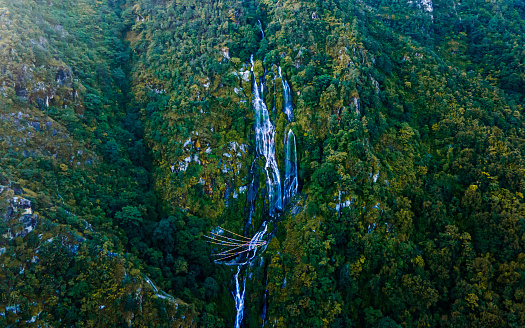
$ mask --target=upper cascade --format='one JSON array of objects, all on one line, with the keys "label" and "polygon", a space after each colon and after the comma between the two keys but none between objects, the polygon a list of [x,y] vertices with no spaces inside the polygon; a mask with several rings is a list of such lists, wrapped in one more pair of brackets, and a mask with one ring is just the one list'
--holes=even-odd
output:
[{"label": "upper cascade", "polygon": [[285,204],[289,203],[290,199],[297,193],[298,187],[297,161],[296,144],[295,136],[291,128],[289,130],[285,140],[285,169],[284,192],[284,202]]},{"label": "upper cascade", "polygon": [[288,83],[285,78],[283,78],[281,70],[281,67],[278,68],[279,76],[282,80],[283,90],[283,111],[287,117],[288,121],[291,122],[294,120],[293,108],[293,104],[292,99],[290,87]]},{"label": "upper cascade", "polygon": [[263,40],[265,36],[264,33],[262,26],[262,24],[260,20],[258,20],[258,22],[262,36]]},{"label": "upper cascade", "polygon": [[277,164],[275,146],[275,128],[270,119],[267,107],[262,98],[265,83],[261,81],[261,85],[260,90],[253,72],[254,63],[252,55],[251,60],[252,66],[251,70],[254,78],[253,86],[254,106],[256,121],[255,129],[256,143],[256,149],[258,156],[265,156],[265,169],[267,173],[267,188],[269,196],[269,210],[270,216],[274,216],[276,210],[279,211],[283,208],[280,174]]}]

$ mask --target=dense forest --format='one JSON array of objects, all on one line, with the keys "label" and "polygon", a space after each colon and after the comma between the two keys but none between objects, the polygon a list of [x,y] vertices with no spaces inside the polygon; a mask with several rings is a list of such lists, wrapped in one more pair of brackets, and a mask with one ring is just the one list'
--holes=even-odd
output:
[{"label": "dense forest", "polygon": [[525,119],[521,117],[525,104],[525,2],[518,0],[423,0],[401,1],[371,0],[54,0],[2,0],[0,8],[0,327],[330,327],[525,327]]}]

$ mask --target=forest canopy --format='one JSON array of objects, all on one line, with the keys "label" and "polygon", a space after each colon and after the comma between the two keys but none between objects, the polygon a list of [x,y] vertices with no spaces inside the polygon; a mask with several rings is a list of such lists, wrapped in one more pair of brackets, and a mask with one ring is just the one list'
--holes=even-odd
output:
[{"label": "forest canopy", "polygon": [[[521,117],[525,99],[525,4],[514,0],[417,1],[351,0],[186,0],[152,1],[143,0],[57,1],[6,0],[0,4],[0,215],[0,326],[9,326],[288,327],[525,327],[525,120]],[[253,254],[248,264],[236,266],[215,261],[224,249],[212,242],[216,235],[244,241],[245,254]]]}]

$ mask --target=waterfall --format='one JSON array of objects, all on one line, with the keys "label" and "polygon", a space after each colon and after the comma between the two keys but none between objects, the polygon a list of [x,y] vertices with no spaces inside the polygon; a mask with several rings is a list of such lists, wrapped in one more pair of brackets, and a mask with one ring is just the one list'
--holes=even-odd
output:
[{"label": "waterfall", "polygon": [[[287,204],[293,196],[297,193],[298,187],[297,158],[295,136],[291,128],[289,131],[284,140],[285,152],[285,170],[284,193],[284,204]],[[283,87],[283,111],[287,117],[289,122],[294,121],[293,105],[290,87],[286,79],[282,76],[281,67],[278,68],[279,77],[281,78]]]},{"label": "waterfall", "polygon": [[291,122],[294,120],[293,109],[293,105],[290,86],[289,85],[286,79],[282,77],[281,67],[278,68],[279,76],[282,80],[283,90],[283,111],[287,117],[288,121]]},{"label": "waterfall", "polygon": [[285,139],[285,169],[284,192],[284,203],[287,204],[293,196],[297,193],[298,187],[297,159],[295,136],[291,128],[288,133]]},{"label": "waterfall", "polygon": [[266,321],[267,311],[267,305],[268,299],[267,301],[268,291],[268,287],[267,289],[268,283],[268,274],[266,277],[266,282],[264,296],[263,303],[263,307],[261,315],[261,318],[263,322],[263,324],[262,326],[264,327]]},{"label": "waterfall", "polygon": [[[275,142],[275,128],[270,119],[268,110],[262,98],[264,93],[264,80],[261,79],[260,88],[259,87],[253,71],[254,65],[253,54],[250,59],[252,76],[254,81],[252,91],[254,97],[255,125],[256,152],[257,156],[264,156],[265,161],[265,165],[267,188],[269,200],[269,213],[271,218],[275,217],[275,212],[282,210],[283,204],[280,175],[276,159]],[[260,229],[250,240],[248,244],[248,250],[241,256],[226,263],[230,265],[237,265],[237,272],[234,276],[235,286],[234,298],[236,311],[235,328],[240,328],[242,322],[244,310],[246,276],[242,280],[242,287],[239,278],[241,267],[252,262],[255,257],[260,247],[263,253],[267,246],[260,246],[260,242],[268,231],[267,222],[264,221]],[[252,175],[252,180],[248,188],[249,215],[246,227],[249,229],[252,225],[252,217],[254,213],[255,200],[257,196],[257,186],[259,182],[254,170],[257,163],[257,158],[252,164],[250,171]],[[264,34],[261,23],[259,23],[264,39]]]},{"label": "waterfall", "polygon": [[277,163],[275,153],[275,129],[269,117],[269,112],[262,98],[263,94],[264,84],[262,81],[260,91],[253,71],[253,55],[251,59],[252,65],[252,73],[254,76],[253,88],[255,117],[256,117],[255,133],[256,141],[256,149],[258,156],[264,156],[265,160],[265,170],[267,174],[267,189],[269,197],[269,210],[270,216],[275,217],[275,210],[279,211],[283,208],[281,187],[280,174]]},{"label": "waterfall", "polygon": [[[248,250],[246,259],[242,262],[237,262],[237,265],[245,265],[250,263],[254,259],[257,254],[258,249],[258,243],[262,241],[263,237],[266,235],[267,231],[267,223],[265,220],[262,224],[260,231],[259,231],[251,238],[249,243],[248,244]],[[262,246],[260,250],[262,254],[267,246]]]},{"label": "waterfall", "polygon": [[[215,260],[215,262],[231,266],[243,266],[251,263],[255,257],[259,252],[264,252],[268,244],[263,242],[263,239],[268,232],[268,221],[263,221],[262,225],[252,238],[240,237],[244,240],[237,240],[233,238],[226,235],[224,229],[218,227],[212,231],[214,244],[226,242],[232,244],[231,247],[235,251],[228,254],[226,253],[220,255],[224,258]],[[252,224],[247,224],[245,230],[249,230]],[[232,245],[236,243],[236,245]]]},{"label": "waterfall", "polygon": [[242,288],[239,282],[239,276],[241,268],[239,265],[237,268],[237,272],[234,276],[235,284],[236,289],[234,295],[235,305],[236,311],[235,328],[240,328],[243,317],[244,311],[245,289],[246,279],[244,276],[242,283]]},{"label": "waterfall", "polygon": [[[253,228],[252,223],[252,218],[255,212],[255,202],[258,192],[259,177],[257,173],[257,158],[263,156],[265,161],[266,187],[268,198],[269,221],[264,221],[259,229],[245,246],[245,250],[234,258],[228,261],[217,261],[224,264],[237,266],[237,272],[234,276],[235,289],[233,293],[236,309],[235,328],[241,328],[244,311],[246,276],[242,278],[242,284],[240,280],[241,266],[249,265],[258,253],[264,252],[270,239],[275,235],[275,230],[268,234],[268,227],[268,223],[274,222],[277,217],[276,212],[282,211],[284,206],[280,172],[277,164],[275,144],[275,128],[269,116],[269,112],[263,99],[264,95],[264,81],[262,77],[259,85],[254,72],[254,60],[252,55],[250,59],[253,79],[252,91],[253,95],[253,106],[255,113],[255,138],[256,158],[250,168],[252,179],[248,187],[247,198],[249,205],[249,212],[245,230],[246,239],[246,232]],[[298,187],[297,160],[295,135],[290,128],[285,139],[285,163],[284,202],[288,202],[296,194]],[[282,76],[279,67],[279,75],[283,81],[284,111],[289,121],[293,121],[293,107],[291,93],[288,83]],[[267,313],[267,290],[265,290],[263,312],[261,317],[265,322]],[[262,245],[261,241],[267,234],[269,236],[266,244]],[[264,33],[261,22],[258,23],[264,39]],[[215,236],[220,235],[220,231],[216,231]]]},{"label": "waterfall", "polygon": [[[246,265],[252,262],[255,257],[257,253],[258,248],[257,244],[260,242],[267,232],[267,222],[265,221],[262,225],[263,229],[257,232],[254,236],[249,243],[249,252],[246,252],[247,256],[243,262],[235,260],[225,264],[230,264],[237,265],[237,272],[234,276],[235,288],[235,293],[232,292],[234,299],[236,311],[236,316],[234,328],[240,328],[243,317],[244,310],[245,294],[246,277],[242,277],[242,287],[239,281],[239,276],[242,266]],[[266,249],[266,245],[261,250],[262,253]]]},{"label": "waterfall", "polygon": [[261,22],[260,21],[259,19],[258,21],[258,25],[259,23],[260,30],[262,34],[262,35],[263,40],[265,36],[264,33]]}]

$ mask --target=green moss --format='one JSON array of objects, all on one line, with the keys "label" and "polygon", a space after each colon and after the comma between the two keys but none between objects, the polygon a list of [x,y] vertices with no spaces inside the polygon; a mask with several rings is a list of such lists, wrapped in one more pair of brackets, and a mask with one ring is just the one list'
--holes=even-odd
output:
[{"label": "green moss", "polygon": [[257,80],[259,80],[264,74],[264,69],[263,64],[261,60],[256,60],[254,64],[254,69],[253,67],[254,74]]}]

